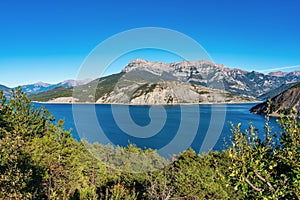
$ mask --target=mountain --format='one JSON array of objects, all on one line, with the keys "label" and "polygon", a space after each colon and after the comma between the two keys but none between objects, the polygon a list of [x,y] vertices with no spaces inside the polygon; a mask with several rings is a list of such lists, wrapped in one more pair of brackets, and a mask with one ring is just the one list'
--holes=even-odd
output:
[{"label": "mountain", "polygon": [[54,103],[86,102],[106,103],[139,104],[173,104],[196,103],[223,103],[246,102],[253,101],[253,99],[232,94],[223,90],[210,88],[192,83],[178,81],[173,78],[166,75],[159,76],[146,71],[134,70],[126,72],[125,69],[120,73],[97,79],[85,85],[74,87],[61,87],[45,92],[30,96],[31,99],[35,101],[46,101]]},{"label": "mountain", "polygon": [[[122,77],[123,73],[118,73],[120,74],[116,74],[105,77],[99,78],[89,82],[87,84],[71,87],[62,86],[54,88],[54,89],[39,93],[40,94],[33,94],[29,95],[30,99],[34,101],[40,101],[45,102],[52,101],[59,98],[62,100],[61,98],[65,98],[60,102],[63,103],[68,103],[71,98],[73,94],[73,92],[76,92],[76,96],[78,97],[78,101],[83,102],[95,102],[95,96],[90,94],[93,93],[93,92],[91,88],[97,88],[96,99],[100,98],[100,94],[105,94],[110,92],[113,91],[114,87],[118,80]],[[66,97],[70,97],[67,100]]]},{"label": "mountain", "polygon": [[92,79],[86,79],[82,80],[66,80],[59,83],[56,85],[61,86],[70,87],[83,85],[88,83],[92,81]]},{"label": "mountain", "polygon": [[265,74],[254,71],[250,72],[239,69],[226,67],[223,65],[202,60],[195,62],[191,62],[187,61],[171,63],[152,62],[141,59],[137,59],[132,61],[125,67],[124,72],[137,71],[146,71],[154,75],[164,77],[183,82],[188,82],[197,84],[212,88],[224,89],[233,93],[253,97],[257,97],[267,92],[277,88],[284,84],[294,82],[300,82],[300,71],[296,71],[288,73],[284,73],[280,76],[272,74]]},{"label": "mountain", "polygon": [[[292,87],[283,92],[276,96],[271,99],[271,113],[269,114],[276,116],[280,115],[281,113],[285,114],[289,114],[291,110],[292,111],[296,113],[300,116],[300,82]],[[266,114],[267,112],[267,101],[263,103],[259,104],[250,109],[251,112],[257,114]]]},{"label": "mountain", "polygon": [[273,76],[279,77],[283,77],[287,75],[289,73],[287,72],[278,71],[276,72],[272,72],[268,73],[268,75]]},{"label": "mountain", "polygon": [[[217,99],[214,94],[223,94],[223,102],[234,102],[249,101],[251,98],[256,97],[272,90],[284,84],[293,82],[300,81],[300,71],[277,74],[264,74],[257,72],[249,72],[239,69],[226,67],[222,65],[202,60],[203,61],[191,62],[187,61],[170,63],[154,62],[141,59],[136,59],[127,64],[120,73],[100,78],[83,85],[70,88],[62,88],[37,95],[30,96],[34,100],[52,101],[57,102],[61,101],[66,102],[74,101],[81,102],[116,103],[152,104],[185,103],[210,103]],[[236,95],[244,96],[243,99]],[[203,95],[209,93],[213,95]],[[74,91],[73,99],[71,97]]]},{"label": "mountain", "polygon": [[72,97],[73,87],[66,87],[60,86],[53,89],[42,92],[35,94],[29,94],[28,97],[33,101],[39,101],[46,102],[52,99],[54,99],[60,97]]},{"label": "mountain", "polygon": [[194,84],[171,81],[162,81],[160,82],[149,83],[139,84],[133,84],[130,86],[118,88],[111,92],[106,95],[102,95],[97,101],[97,103],[121,103],[141,105],[145,104],[147,105],[164,104],[180,104],[219,103],[249,102],[251,99],[244,97],[232,94],[226,91],[208,88],[203,86]]},{"label": "mountain", "polygon": [[11,95],[10,94],[11,88],[9,88],[3,85],[0,85],[0,90],[2,90],[4,95],[7,96]]},{"label": "mountain", "polygon": [[55,85],[45,83],[41,82],[37,82],[39,83],[30,84],[21,86],[22,89],[25,93],[30,94],[35,94],[49,90],[53,89],[54,87],[55,89]]},{"label": "mountain", "polygon": [[91,81],[90,79],[85,79],[87,80],[68,80],[55,84],[51,84],[40,82],[33,84],[25,85],[21,86],[22,89],[25,93],[30,94],[37,94],[39,93],[48,91],[58,87],[70,87],[82,85],[87,83]]},{"label": "mountain", "polygon": [[277,88],[261,95],[256,98],[260,100],[265,100],[270,99],[278,95],[288,89],[299,83],[300,82],[295,82],[297,83],[290,83],[284,84]]}]

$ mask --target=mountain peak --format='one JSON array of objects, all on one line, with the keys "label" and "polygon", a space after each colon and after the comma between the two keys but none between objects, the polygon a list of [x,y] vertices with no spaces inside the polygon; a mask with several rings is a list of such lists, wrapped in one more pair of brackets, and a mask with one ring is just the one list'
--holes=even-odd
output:
[{"label": "mountain peak", "polygon": [[271,76],[281,77],[286,75],[287,74],[289,73],[287,72],[277,71],[275,72],[271,72],[267,74]]},{"label": "mountain peak", "polygon": [[128,63],[127,65],[134,64],[167,64],[167,63],[155,61],[152,61],[140,58],[137,58],[133,60]]},{"label": "mountain peak", "polygon": [[136,58],[136,59],[131,61],[130,63],[143,63],[150,62],[150,61],[140,58]]},{"label": "mountain peak", "polygon": [[45,83],[40,81],[40,82],[35,83],[32,85],[37,86],[47,87],[51,85],[52,84]]},{"label": "mountain peak", "polygon": [[184,71],[189,74],[191,73],[191,70],[196,72],[197,71],[199,72],[203,70],[210,70],[213,68],[216,70],[222,71],[226,70],[227,71],[239,71],[240,73],[244,73],[244,71],[239,69],[234,69],[228,68],[222,64],[217,64],[213,62],[205,60],[193,61],[189,61],[185,60],[177,62],[168,63],[160,62],[155,62],[147,60],[140,58],[136,58],[138,59],[133,60],[126,65],[122,72],[139,71],[145,71],[154,72],[158,75],[167,72],[167,73],[171,73],[180,71]]},{"label": "mountain peak", "polygon": [[63,81],[59,83],[58,84],[58,85],[71,86],[76,86],[86,84],[92,81],[92,79],[76,80],[70,79],[68,80]]}]

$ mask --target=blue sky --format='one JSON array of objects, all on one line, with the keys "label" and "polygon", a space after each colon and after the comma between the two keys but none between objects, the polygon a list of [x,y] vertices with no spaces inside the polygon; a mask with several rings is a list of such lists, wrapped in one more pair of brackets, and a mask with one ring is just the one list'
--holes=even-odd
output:
[{"label": "blue sky", "polygon": [[[263,1],[255,0],[205,0],[164,0],[139,1],[127,0],[59,0],[30,0],[22,1],[11,0],[9,1],[0,1],[0,83],[11,87],[19,85],[41,81],[53,83],[68,79],[75,79],[81,64],[91,51],[101,42],[114,34],[134,28],[147,27],[162,27],[172,29],[183,33],[193,38],[203,46],[215,62],[224,64],[229,67],[235,67],[247,70],[274,70],[288,66],[295,66],[300,64],[300,0],[267,0]],[[300,69],[298,67],[284,69],[289,71]],[[143,56],[143,52],[139,52],[139,57]]]}]

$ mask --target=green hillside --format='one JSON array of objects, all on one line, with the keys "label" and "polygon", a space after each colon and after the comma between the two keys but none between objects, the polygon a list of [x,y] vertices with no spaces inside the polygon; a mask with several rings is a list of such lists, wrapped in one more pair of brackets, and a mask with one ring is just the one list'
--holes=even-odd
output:
[{"label": "green hillside", "polygon": [[[279,116],[281,114],[287,115],[292,113],[290,112],[292,112],[298,115],[298,118],[300,115],[300,82],[292,87],[286,90],[274,97],[270,99],[271,110],[271,114],[275,116]],[[251,112],[258,114],[266,114],[268,111],[268,102],[264,102],[262,103],[257,105],[250,109]]]},{"label": "green hillside", "polygon": [[263,100],[270,99],[276,96],[290,88],[298,84],[299,83],[287,83],[289,84],[284,84],[277,88],[261,95],[258,98],[258,99]]},{"label": "green hillside", "polygon": [[73,91],[73,87],[58,87],[51,90],[44,92],[36,94],[29,95],[29,98],[33,101],[38,101],[45,102],[51,100],[55,98],[62,97],[68,97],[72,96]]},{"label": "green hillside", "polygon": [[95,102],[94,95],[90,96],[91,94],[95,94],[96,100],[106,93],[110,93],[114,88],[119,79],[124,73],[117,73],[119,74],[114,74],[109,76],[97,79],[84,85],[73,87],[58,87],[48,91],[37,94],[30,95],[29,98],[34,101],[37,101],[46,102],[53,99],[61,97],[71,97],[74,95],[75,98],[78,98],[80,102]]}]

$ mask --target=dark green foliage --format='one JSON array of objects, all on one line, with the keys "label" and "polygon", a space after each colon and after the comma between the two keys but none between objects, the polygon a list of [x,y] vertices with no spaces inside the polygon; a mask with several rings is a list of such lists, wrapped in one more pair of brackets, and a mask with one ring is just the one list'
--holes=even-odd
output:
[{"label": "dark green foliage", "polygon": [[[49,114],[46,110],[42,108],[36,109],[30,105],[31,101],[27,99],[26,95],[22,93],[20,88],[16,91],[12,91],[12,96],[9,101],[9,103],[5,103],[7,99],[1,95],[1,104],[0,105],[2,114],[0,120],[4,125],[0,128],[3,130],[8,131],[10,135],[16,136],[20,136],[24,139],[29,140],[35,137],[40,137],[44,135],[47,131],[46,122],[51,120],[51,116]],[[6,134],[4,131],[1,136],[5,138]]]},{"label": "dark green foliage", "polygon": [[[34,101],[38,101],[45,102],[56,98],[63,97],[70,97],[74,96],[75,98],[79,99],[80,102],[94,102],[104,95],[113,91],[115,86],[120,78],[125,74],[123,73],[117,73],[119,74],[114,74],[109,76],[98,79],[84,85],[73,87],[58,87],[48,91],[30,95],[29,98]],[[91,94],[94,97],[90,97]]]},{"label": "dark green foliage", "polygon": [[121,73],[111,75],[107,77],[101,78],[98,80],[97,85],[96,93],[95,95],[97,101],[100,97],[101,97],[106,94],[108,94],[113,91],[116,85],[119,80],[119,79],[125,74],[121,72]]},{"label": "dark green foliage", "polygon": [[[258,134],[250,123],[250,129],[242,133],[240,129],[240,124],[235,127],[233,125],[233,133],[232,144],[228,151],[232,162],[230,168],[232,171],[228,178],[236,190],[241,190],[246,198],[273,199],[300,199],[300,124],[296,117],[283,117],[278,121],[282,128],[282,133],[273,133],[271,128],[268,123],[268,116],[266,117],[265,136],[262,141],[258,136]],[[268,109],[270,112],[270,103]]]},{"label": "dark green foliage", "polygon": [[33,101],[40,101],[44,102],[60,97],[71,97],[73,92],[73,87],[66,87],[60,86],[48,91],[30,95],[29,98]]},{"label": "dark green foliage", "polygon": [[149,187],[147,190],[151,199],[165,199],[169,198],[182,199],[237,199],[240,197],[238,193],[233,190],[233,188],[226,186],[225,179],[230,163],[226,153],[212,152],[208,154],[198,155],[191,149],[190,149],[180,154],[177,160],[163,170],[152,173]]},{"label": "dark green foliage", "polygon": [[110,145],[106,145],[104,146],[98,143],[90,144],[85,141],[82,141],[85,147],[95,158],[104,163],[115,169],[130,172],[134,172],[136,173],[152,171],[162,168],[168,164],[167,160],[162,157],[155,151],[151,149],[143,150],[139,148],[132,144],[125,148],[120,146],[114,147]]},{"label": "dark green foliage", "polygon": [[298,83],[292,87],[296,88],[300,87],[300,83]]},{"label": "dark green foliage", "polygon": [[138,87],[131,97],[131,99],[137,98],[138,97],[144,94],[147,94],[153,92],[154,90],[158,85],[158,83],[147,83],[145,84],[144,84]]},{"label": "dark green foliage", "polygon": [[[222,152],[211,152],[207,154],[199,155],[190,149],[174,157],[174,162],[169,162],[150,149],[143,150],[132,145],[125,148],[98,144],[90,144],[85,141],[79,142],[73,139],[70,132],[63,129],[63,120],[53,122],[53,117],[43,108],[35,109],[20,88],[13,92],[8,102],[0,91],[0,199],[112,199],[116,200],[123,199],[129,200],[140,199],[300,199],[300,125],[296,118],[289,117],[281,118],[282,133],[273,134],[267,120],[265,139],[260,141],[255,128],[250,125],[250,130],[242,133],[239,126],[233,128],[232,146],[227,150]],[[131,173],[134,172],[143,171],[140,173]]]},{"label": "dark green foliage", "polygon": [[18,90],[12,92],[12,97],[7,104],[6,99],[0,91],[0,123],[1,121],[0,131],[0,198],[14,198],[18,199],[39,198],[43,198],[43,188],[41,184],[42,180],[42,170],[39,166],[32,163],[30,152],[25,148],[30,145],[33,138],[40,138],[47,133],[46,121],[50,119],[47,111],[40,109],[35,109],[31,106],[29,101],[19,88]]},{"label": "dark green foliage", "polygon": [[20,137],[18,136],[13,138],[9,137],[6,137],[0,140],[0,149],[2,150],[0,154],[0,199],[7,198],[20,199],[39,198],[43,197],[43,189],[41,184],[42,176],[42,170],[37,166],[32,164],[30,154],[24,149],[25,141]]}]

